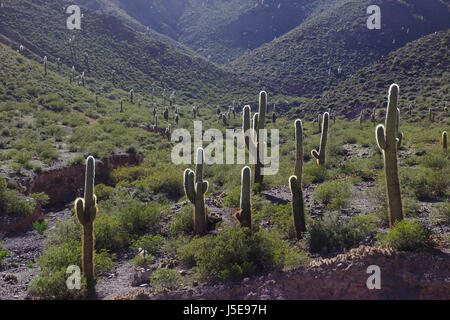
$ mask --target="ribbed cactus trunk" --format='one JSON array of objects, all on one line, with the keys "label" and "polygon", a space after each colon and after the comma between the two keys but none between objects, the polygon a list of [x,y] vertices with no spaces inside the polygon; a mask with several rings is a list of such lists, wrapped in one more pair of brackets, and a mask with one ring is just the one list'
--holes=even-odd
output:
[{"label": "ribbed cactus trunk", "polygon": [[262,168],[264,167],[262,155],[263,154],[264,142],[261,136],[261,130],[264,130],[265,126],[265,119],[267,107],[267,94],[265,91],[261,91],[259,98],[259,112],[254,114],[253,121],[253,130],[250,130],[251,127],[250,122],[251,115],[250,106],[245,106],[243,112],[243,128],[245,136],[245,143],[247,150],[257,152],[253,155],[256,159],[254,167],[254,184],[262,184],[263,182]]},{"label": "ribbed cactus trunk", "polygon": [[295,121],[295,129],[296,151],[296,160],[295,164],[294,175],[289,178],[289,184],[291,192],[292,198],[292,211],[295,231],[298,240],[302,238],[302,233],[306,231],[304,208],[304,202],[302,184],[303,153],[303,134],[302,121],[299,119]]},{"label": "ribbed cactus trunk", "polygon": [[44,63],[43,61],[44,67],[44,75],[47,76],[48,72],[48,60],[46,55],[44,58]]},{"label": "ribbed cactus trunk", "polygon": [[82,271],[86,279],[88,292],[91,294],[95,292],[94,254],[95,250],[95,245],[94,228],[93,224],[98,211],[96,201],[96,197],[94,193],[95,163],[95,160],[91,155],[86,162],[85,187],[84,194],[84,198],[77,198],[75,202],[75,210],[79,223],[83,226],[82,235]]},{"label": "ribbed cactus trunk", "polygon": [[197,157],[195,173],[191,169],[186,169],[184,173],[184,185],[185,193],[190,202],[194,205],[194,235],[205,235],[208,231],[208,222],[206,209],[205,205],[204,196],[208,189],[208,182],[203,180],[203,172],[204,158],[203,149],[199,148],[197,151]]},{"label": "ribbed cactus trunk", "polygon": [[448,151],[448,142],[447,133],[445,130],[442,134],[441,142],[443,150],[443,151],[446,155]]},{"label": "ribbed cactus trunk", "polygon": [[312,150],[311,154],[316,160],[318,165],[321,166],[325,165],[326,159],[326,147],[328,135],[329,121],[329,113],[325,112],[323,116],[321,132],[320,147],[321,148],[317,151],[318,150]]},{"label": "ribbed cactus trunk", "polygon": [[398,143],[400,142],[398,129],[399,111],[397,107],[399,91],[398,85],[394,84],[390,86],[389,94],[389,98],[387,110],[385,126],[381,125],[377,126],[376,131],[376,136],[378,145],[383,152],[387,198],[389,224],[391,228],[397,221],[404,219],[398,173],[397,155]]},{"label": "ribbed cactus trunk", "polygon": [[251,168],[247,166],[242,169],[241,178],[241,185],[240,206],[240,210],[236,212],[234,216],[239,222],[242,228],[247,228],[251,231],[252,230],[251,211]]}]

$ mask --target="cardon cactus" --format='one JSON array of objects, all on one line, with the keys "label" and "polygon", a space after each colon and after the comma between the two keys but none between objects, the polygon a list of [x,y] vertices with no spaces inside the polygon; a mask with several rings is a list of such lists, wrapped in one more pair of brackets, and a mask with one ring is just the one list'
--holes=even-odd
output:
[{"label": "cardon cactus", "polygon": [[47,76],[48,72],[48,61],[47,56],[45,56],[43,61],[44,69],[44,75]]},{"label": "cardon cactus", "polygon": [[121,99],[120,104],[120,113],[123,113],[123,102]]},{"label": "cardon cactus", "polygon": [[197,116],[197,109],[198,108],[194,107],[192,109],[193,115],[194,120]]},{"label": "cardon cactus", "polygon": [[265,120],[267,104],[267,93],[261,90],[259,98],[259,109],[258,113],[255,113],[253,119],[253,130],[250,130],[251,117],[251,113],[250,106],[245,106],[243,112],[243,129],[245,136],[245,143],[247,150],[257,153],[252,155],[256,158],[256,163],[254,166],[254,183],[262,184],[263,180],[263,176],[261,173],[263,166],[263,159],[260,157],[263,153],[263,149],[261,149],[265,147],[265,142],[260,136],[261,130],[264,130],[265,126]]},{"label": "cardon cactus", "polygon": [[392,84],[389,90],[389,96],[385,126],[379,124],[376,129],[376,137],[378,145],[383,154],[384,161],[385,177],[387,193],[387,199],[389,223],[392,228],[393,224],[397,221],[404,219],[398,174],[397,153],[398,145],[400,139],[398,137],[398,129],[399,111],[397,107],[399,91],[398,85]]},{"label": "cardon cactus", "polygon": [[73,83],[75,80],[75,68],[73,65],[71,69],[70,83]]},{"label": "cardon cactus", "polygon": [[240,207],[240,211],[235,212],[234,216],[240,224],[242,228],[247,228],[251,231],[252,230],[251,211],[251,168],[247,166],[242,169],[241,178],[241,184]]},{"label": "cardon cactus", "polygon": [[131,104],[134,104],[134,91],[132,88],[130,91],[130,100]]},{"label": "cardon cactus", "polygon": [[363,124],[364,120],[364,114],[363,110],[361,110],[360,115],[359,121],[360,123],[360,128]]},{"label": "cardon cactus", "polygon": [[445,153],[449,152],[448,151],[447,133],[445,130],[442,134],[441,142],[444,154]]},{"label": "cardon cactus", "polygon": [[177,114],[175,114],[174,120],[177,125],[178,125],[179,121],[179,115]]},{"label": "cardon cactus", "polygon": [[277,117],[276,113],[274,111],[272,114],[272,122],[275,123],[276,123]]},{"label": "cardon cactus", "polygon": [[167,107],[166,107],[164,112],[163,115],[165,120],[168,121],[169,119],[169,111]]},{"label": "cardon cactus", "polygon": [[96,201],[98,201],[94,193],[95,164],[95,160],[92,156],[88,156],[86,164],[84,198],[77,198],[75,201],[75,210],[79,223],[83,226],[82,235],[82,270],[87,282],[88,290],[92,293],[95,289],[94,264],[95,237],[94,234],[94,221],[97,215],[98,210]]},{"label": "cardon cactus", "polygon": [[295,122],[295,129],[296,151],[296,160],[295,164],[294,175],[289,178],[289,184],[292,197],[292,210],[295,230],[297,239],[301,239],[302,233],[306,231],[305,219],[304,210],[304,202],[302,184],[303,153],[303,133],[302,122],[299,118]]},{"label": "cardon cactus", "polygon": [[223,125],[227,126],[228,124],[227,120],[227,116],[224,114],[222,114],[221,117],[223,124]]},{"label": "cardon cactus", "polygon": [[197,153],[196,165],[195,174],[191,169],[186,169],[184,173],[184,187],[185,193],[190,202],[194,205],[194,235],[205,235],[208,231],[208,224],[207,213],[204,199],[204,195],[208,189],[208,182],[203,180],[203,171],[204,157],[203,148],[198,148]]},{"label": "cardon cactus", "polygon": [[325,112],[323,116],[322,123],[321,133],[320,146],[319,151],[315,150],[310,151],[312,155],[316,160],[318,165],[321,166],[325,165],[326,157],[326,147],[328,135],[329,121],[329,113]]}]

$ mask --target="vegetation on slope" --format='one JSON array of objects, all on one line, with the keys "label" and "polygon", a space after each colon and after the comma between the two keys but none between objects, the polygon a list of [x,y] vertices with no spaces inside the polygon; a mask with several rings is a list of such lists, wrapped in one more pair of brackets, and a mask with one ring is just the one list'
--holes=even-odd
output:
[{"label": "vegetation on slope", "polygon": [[[349,0],[337,8],[330,10],[308,21],[281,37],[252,51],[229,64],[230,69],[243,77],[258,81],[281,92],[304,96],[311,96],[327,89],[330,85],[335,84],[351,76],[360,69],[371,64],[392,51],[402,47],[409,42],[436,31],[447,30],[450,26],[448,17],[449,11],[449,3],[439,0],[423,1],[419,0],[401,1],[396,0],[372,1]],[[381,9],[381,30],[368,30],[366,23],[368,16],[365,11],[369,5],[379,5]]]}]

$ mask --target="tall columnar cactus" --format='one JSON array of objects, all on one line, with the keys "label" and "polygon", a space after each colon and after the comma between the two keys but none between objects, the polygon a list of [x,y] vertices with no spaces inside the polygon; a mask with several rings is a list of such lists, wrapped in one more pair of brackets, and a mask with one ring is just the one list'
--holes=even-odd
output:
[{"label": "tall columnar cactus", "polygon": [[257,152],[253,155],[256,159],[256,163],[254,166],[254,184],[259,183],[260,185],[263,181],[263,176],[261,173],[263,166],[263,160],[260,156],[263,154],[264,142],[260,135],[262,130],[264,130],[265,126],[265,120],[267,104],[267,93],[261,90],[259,98],[259,109],[258,113],[255,113],[253,119],[253,130],[250,130],[251,117],[251,113],[250,106],[245,106],[243,112],[243,128],[245,136],[245,143],[247,150]]},{"label": "tall columnar cactus", "polygon": [[120,104],[120,113],[123,113],[123,102],[121,99]]},{"label": "tall columnar cactus", "polygon": [[272,114],[272,122],[275,123],[276,123],[277,117],[277,115],[274,111]]},{"label": "tall columnar cactus", "polygon": [[227,120],[227,116],[224,114],[222,114],[221,117],[223,124],[223,125],[227,126],[228,124]]},{"label": "tall columnar cactus", "polygon": [[199,148],[197,151],[197,157],[195,173],[191,169],[186,169],[184,173],[184,187],[185,193],[190,202],[194,205],[194,235],[205,235],[208,231],[208,224],[207,213],[204,199],[204,195],[208,189],[208,182],[203,180],[203,170],[204,158],[203,149]]},{"label": "tall columnar cactus", "polygon": [[399,89],[398,85],[392,84],[389,90],[389,96],[385,126],[379,124],[376,129],[376,137],[379,148],[382,150],[384,161],[384,166],[387,195],[388,214],[390,227],[392,227],[396,221],[400,221],[404,218],[401,197],[398,173],[397,154],[398,144],[400,139],[398,137],[398,124],[399,114],[397,106],[398,101]]},{"label": "tall columnar cactus", "polygon": [[82,237],[82,270],[87,282],[88,290],[91,292],[95,291],[94,262],[95,239],[94,232],[94,221],[98,213],[97,202],[96,204],[97,199],[94,193],[95,163],[95,159],[91,156],[88,156],[86,163],[84,198],[77,198],[75,202],[75,210],[79,223],[83,226]]},{"label": "tall columnar cactus", "polygon": [[247,166],[242,169],[241,178],[241,184],[240,207],[240,211],[235,212],[234,216],[240,224],[242,228],[247,228],[252,230],[251,211],[251,168]]},{"label": "tall columnar cactus", "polygon": [[364,119],[364,114],[363,110],[361,110],[360,115],[359,121],[360,123],[360,128],[362,126]]},{"label": "tall columnar cactus", "polygon": [[168,107],[166,107],[164,112],[163,115],[164,118],[167,122],[169,119],[169,112]]},{"label": "tall columnar cactus", "polygon": [[396,125],[396,129],[395,133],[398,141],[397,144],[397,153],[402,143],[404,137],[402,131],[401,133],[399,129],[400,121],[400,110],[401,109],[397,108],[397,114]]},{"label": "tall columnar cactus", "polygon": [[302,122],[299,118],[295,122],[295,129],[296,151],[296,160],[295,164],[294,175],[289,178],[289,184],[291,192],[292,198],[292,211],[294,223],[295,230],[297,239],[301,239],[302,233],[306,231],[305,219],[304,210],[304,202],[302,184],[303,153],[303,133]]},{"label": "tall columnar cactus", "polygon": [[325,112],[323,116],[321,132],[320,147],[319,151],[315,150],[310,151],[312,155],[316,160],[318,165],[321,166],[325,165],[326,159],[326,147],[328,135],[329,121],[329,113]]},{"label": "tall columnar cactus", "polygon": [[155,123],[154,126],[156,132],[158,128],[158,115],[155,115],[154,119]]},{"label": "tall columnar cactus", "polygon": [[448,151],[448,142],[447,133],[445,130],[442,134],[441,142],[444,154],[445,153],[449,152]]},{"label": "tall columnar cactus", "polygon": [[432,122],[433,121],[432,117],[433,115],[432,110],[433,109],[429,108],[429,113],[428,111],[429,115],[429,121]]},{"label": "tall columnar cactus", "polygon": [[179,121],[179,117],[178,113],[176,114],[175,115],[174,120],[177,125],[178,125]]},{"label": "tall columnar cactus", "polygon": [[45,56],[43,61],[44,69],[44,75],[47,76],[48,72],[48,61],[47,56]]},{"label": "tall columnar cactus", "polygon": [[134,89],[131,89],[130,92],[130,100],[131,104],[134,104]]},{"label": "tall columnar cactus", "polygon": [[194,106],[192,109],[193,115],[194,120],[197,116],[197,108]]},{"label": "tall columnar cactus", "polygon": [[219,106],[218,105],[217,109],[216,113],[217,111],[217,115],[220,115],[221,114],[221,110]]}]

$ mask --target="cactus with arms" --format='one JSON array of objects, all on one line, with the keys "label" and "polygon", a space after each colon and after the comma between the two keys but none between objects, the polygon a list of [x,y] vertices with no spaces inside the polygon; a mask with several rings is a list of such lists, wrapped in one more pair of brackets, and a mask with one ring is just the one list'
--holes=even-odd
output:
[{"label": "cactus with arms", "polygon": [[261,173],[263,166],[263,160],[261,157],[264,146],[264,142],[260,135],[260,131],[265,128],[265,120],[267,104],[267,93],[261,90],[259,98],[259,109],[258,113],[255,113],[253,120],[253,130],[250,130],[250,122],[251,113],[250,106],[245,106],[243,112],[243,129],[245,136],[245,143],[247,150],[255,153],[256,163],[254,166],[254,184],[259,183],[260,185],[263,181],[263,176]]},{"label": "cactus with arms", "polygon": [[302,184],[303,153],[303,131],[302,122],[299,118],[295,122],[295,129],[296,151],[296,160],[295,164],[294,175],[289,178],[289,184],[292,197],[292,210],[295,230],[297,239],[301,239],[302,233],[306,231],[304,210],[304,204]]},{"label": "cactus with arms", "polygon": [[399,111],[397,107],[399,88],[397,84],[392,84],[389,90],[389,98],[387,110],[385,126],[381,124],[376,127],[376,135],[377,143],[383,154],[387,194],[388,214],[390,227],[392,227],[396,221],[399,221],[403,219],[403,213],[398,173],[397,154],[398,144],[400,140],[398,137],[398,129]]},{"label": "cactus with arms", "polygon": [[94,266],[94,255],[95,245],[94,226],[93,224],[98,212],[97,203],[97,199],[94,193],[95,163],[95,159],[91,156],[88,156],[86,163],[84,198],[77,198],[75,202],[75,210],[79,223],[83,226],[82,237],[82,270],[87,282],[88,290],[92,293],[95,289]]},{"label": "cactus with arms", "polygon": [[234,216],[240,223],[241,227],[245,227],[250,229],[250,231],[252,230],[251,213],[251,168],[247,166],[242,169],[241,178],[241,184],[240,207],[240,211],[235,212]]},{"label": "cactus with arms", "polygon": [[195,173],[191,169],[186,169],[184,173],[184,187],[185,193],[190,202],[194,205],[194,235],[205,235],[208,231],[208,224],[207,213],[204,199],[204,195],[208,189],[208,182],[203,180],[203,168],[204,158],[203,149],[199,148],[197,151],[197,157]]},{"label": "cactus with arms", "polygon": [[326,157],[326,147],[328,135],[329,121],[329,113],[325,112],[323,116],[321,132],[320,147],[318,151],[316,150],[312,150],[311,152],[312,156],[316,159],[318,165],[321,166],[325,165]]}]

